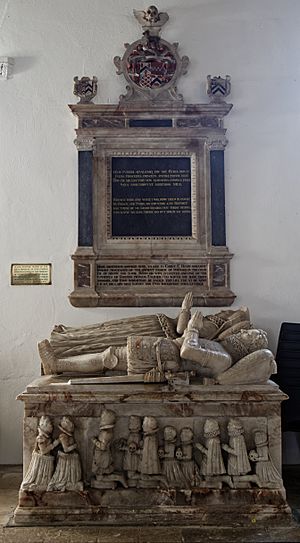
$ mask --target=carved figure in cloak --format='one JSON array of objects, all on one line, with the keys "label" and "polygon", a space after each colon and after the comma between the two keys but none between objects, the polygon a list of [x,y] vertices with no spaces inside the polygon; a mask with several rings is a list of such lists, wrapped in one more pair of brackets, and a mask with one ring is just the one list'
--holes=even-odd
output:
[{"label": "carved figure in cloak", "polygon": [[77,445],[74,438],[74,424],[71,419],[67,417],[63,417],[60,423],[59,428],[61,432],[58,439],[62,449],[58,451],[56,469],[48,485],[47,491],[83,491],[83,483],[81,479],[82,474],[79,454],[77,450]]},{"label": "carved figure in cloak", "polygon": [[256,482],[256,478],[252,475],[248,475],[251,471],[251,466],[249,460],[244,434],[244,429],[242,423],[237,417],[233,419],[230,419],[227,428],[229,439],[229,444],[223,444],[222,447],[228,454],[227,472],[233,479],[234,488],[247,488],[251,486],[249,482]]},{"label": "carved figure in cloak", "polygon": [[199,469],[193,457],[193,447],[194,434],[192,429],[188,427],[181,429],[180,436],[180,447],[178,447],[175,454],[176,458],[180,461],[181,470],[186,481],[188,481],[189,487],[199,486],[201,482],[201,477]]},{"label": "carved figure in cloak", "polygon": [[274,464],[270,455],[269,451],[267,434],[265,430],[254,430],[254,440],[256,449],[250,451],[249,456],[250,460],[255,463],[255,472],[258,478],[258,486],[265,488],[283,488],[283,482],[280,474]]},{"label": "carved figure in cloak", "polygon": [[128,484],[129,487],[133,487],[137,485],[137,482],[140,477],[141,454],[143,445],[142,441],[141,428],[142,424],[141,417],[133,415],[134,416],[130,416],[128,425],[129,433],[125,446],[123,448],[125,451],[123,463],[123,469],[127,472]]},{"label": "carved figure in cloak", "polygon": [[183,334],[190,318],[193,299],[192,293],[188,292],[184,298],[179,314],[175,319],[163,314],[141,315],[135,317],[131,317],[78,327],[69,327],[61,324],[55,326],[52,332],[50,341],[53,353],[58,359],[65,359],[79,355],[97,353],[101,353],[111,346],[116,348],[127,345],[127,338],[131,335],[161,337],[175,339]]},{"label": "carved figure in cloak", "polygon": [[92,473],[91,486],[96,488],[115,489],[118,481],[127,489],[127,484],[122,473],[116,473],[114,463],[112,449],[114,433],[114,429],[116,422],[116,415],[114,411],[105,409],[101,412],[100,422],[99,435],[93,438],[94,449],[92,467]]},{"label": "carved figure in cloak", "polygon": [[21,490],[34,491],[46,491],[54,471],[54,457],[51,453],[54,448],[59,444],[59,440],[52,441],[53,426],[49,417],[43,416],[39,419],[38,434],[36,438],[35,445],[29,466],[21,485]]},{"label": "carved figure in cloak", "polygon": [[[104,352],[61,359],[56,357],[48,341],[40,342],[39,349],[45,373],[54,373],[68,371],[79,373],[104,373],[107,368],[118,375],[140,375],[145,381],[154,382],[164,381],[171,374],[184,371],[190,371],[201,377],[205,384],[230,384],[266,383],[271,374],[276,372],[276,364],[272,353],[267,348],[267,337],[265,332],[253,329],[245,330],[232,334],[218,342],[201,338],[200,336],[203,319],[201,312],[197,311],[190,319],[185,333],[181,338],[173,339],[133,335],[128,337],[126,347],[109,347]],[[208,383],[204,381],[208,378]]]},{"label": "carved figure in cloak", "polygon": [[228,484],[231,488],[233,485],[230,476],[226,475],[226,471],[222,455],[220,436],[220,428],[217,420],[213,419],[206,419],[204,426],[205,447],[200,443],[196,443],[195,447],[203,453],[203,457],[201,465],[200,472],[204,478],[204,482],[200,485],[210,488],[216,488],[221,489],[223,482]]},{"label": "carved figure in cloak", "polygon": [[161,471],[161,466],[158,451],[158,435],[159,427],[156,418],[151,416],[146,416],[143,420],[143,446],[140,469],[141,473],[141,478],[139,486],[144,487],[157,487],[161,481],[167,487],[167,482]]},{"label": "carved figure in cloak", "polygon": [[176,429],[172,426],[166,426],[164,429],[164,447],[159,449],[159,456],[162,461],[162,473],[166,478],[169,487],[174,488],[178,488],[182,489],[189,488],[189,484],[187,479],[184,476],[177,458],[175,458],[175,453],[177,437],[177,433]]}]

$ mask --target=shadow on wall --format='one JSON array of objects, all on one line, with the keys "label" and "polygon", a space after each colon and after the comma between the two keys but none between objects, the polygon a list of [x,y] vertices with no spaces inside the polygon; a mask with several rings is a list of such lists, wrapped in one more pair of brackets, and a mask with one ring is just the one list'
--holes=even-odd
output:
[{"label": "shadow on wall", "polygon": [[35,57],[30,56],[26,57],[15,57],[14,60],[14,64],[13,73],[17,75],[18,74],[28,71],[34,66],[37,60],[37,58]]},{"label": "shadow on wall", "polygon": [[283,432],[282,437],[282,464],[300,464],[300,432],[286,431],[288,432]]}]

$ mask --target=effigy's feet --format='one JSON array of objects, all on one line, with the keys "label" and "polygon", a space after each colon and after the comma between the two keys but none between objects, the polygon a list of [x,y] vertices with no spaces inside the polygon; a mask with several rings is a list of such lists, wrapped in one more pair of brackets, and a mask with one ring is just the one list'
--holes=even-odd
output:
[{"label": "effigy's feet", "polygon": [[62,325],[64,324],[60,324],[58,325],[54,325],[53,332],[62,333],[66,331],[66,326]]},{"label": "effigy's feet", "polygon": [[105,369],[109,369],[111,370],[115,368],[117,366],[118,362],[118,358],[115,354],[115,348],[111,346],[101,353],[101,360]]},{"label": "effigy's feet", "polygon": [[51,346],[48,340],[47,339],[42,341],[38,343],[38,347],[39,353],[41,359],[43,370],[45,375],[49,375],[56,374],[57,372],[57,359]]}]

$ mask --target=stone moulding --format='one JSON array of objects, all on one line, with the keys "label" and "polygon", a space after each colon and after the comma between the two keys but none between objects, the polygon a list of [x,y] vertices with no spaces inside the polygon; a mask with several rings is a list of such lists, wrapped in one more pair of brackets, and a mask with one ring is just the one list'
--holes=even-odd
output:
[{"label": "stone moulding", "polygon": [[[274,383],[252,386],[203,386],[195,384],[172,389],[159,384],[112,385],[69,385],[67,376],[47,376],[34,381],[18,398],[24,402],[24,475],[27,474],[40,422],[48,417],[52,425],[48,431],[48,438],[56,446],[56,440],[62,440],[59,428],[63,428],[63,420],[71,426],[72,439],[77,445],[76,450],[81,462],[84,490],[57,492],[50,486],[46,492],[25,485],[19,496],[19,504],[14,515],[14,523],[18,526],[52,524],[66,525],[79,524],[95,524],[112,525],[116,523],[126,525],[234,525],[255,522],[257,526],[267,523],[281,524],[290,521],[290,512],[281,478],[281,444],[280,403],[287,398]],[[251,462],[244,468],[245,476],[241,467],[236,471],[229,470],[229,456],[243,439]],[[204,463],[204,452],[214,451],[213,439],[220,441],[224,465],[220,472],[213,453],[214,463]],[[101,440],[106,456],[95,456],[96,446]],[[258,460],[264,458],[269,467],[263,470]],[[192,467],[195,479],[186,485],[186,478],[192,477]],[[162,475],[155,475],[157,462]],[[143,464],[149,456],[151,463]],[[140,471],[150,474],[141,477]],[[144,450],[149,447],[150,457]],[[138,453],[137,459],[129,456]]]}]

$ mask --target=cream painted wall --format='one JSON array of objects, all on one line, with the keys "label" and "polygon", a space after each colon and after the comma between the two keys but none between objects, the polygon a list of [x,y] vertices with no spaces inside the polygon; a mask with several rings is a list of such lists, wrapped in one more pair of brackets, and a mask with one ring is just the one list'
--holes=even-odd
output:
[{"label": "cream painted wall", "polygon": [[[21,462],[22,405],[14,399],[40,371],[35,342],[49,335],[53,323],[85,323],[141,313],[139,309],[76,309],[70,305],[67,297],[72,289],[72,264],[69,256],[76,248],[77,164],[76,150],[73,144],[75,121],[66,105],[75,101],[72,94],[73,76],[96,75],[99,80],[98,102],[116,103],[124,85],[121,77],[116,76],[112,57],[123,52],[123,43],[140,38],[140,29],[132,14],[133,9],[147,7],[133,0],[0,0],[0,56],[15,57],[14,79],[0,82],[0,162],[1,166],[0,225],[1,255],[0,278],[0,349],[1,367],[0,390],[0,464]],[[255,324],[269,331],[271,346],[275,349],[280,322],[300,320],[299,308],[300,232],[299,224],[300,120],[300,0],[172,0],[160,0],[159,9],[168,11],[170,20],[163,34],[166,40],[179,41],[181,54],[189,54],[191,61],[189,75],[182,79],[180,86],[187,102],[206,102],[205,87],[206,75],[231,74],[233,110],[226,121],[230,143],[226,152],[227,239],[230,250],[236,254],[232,262],[232,288],[237,295],[236,305],[249,304]],[[10,287],[10,266],[12,262],[53,262],[53,286]],[[170,315],[175,315],[176,309],[166,309]]]}]

